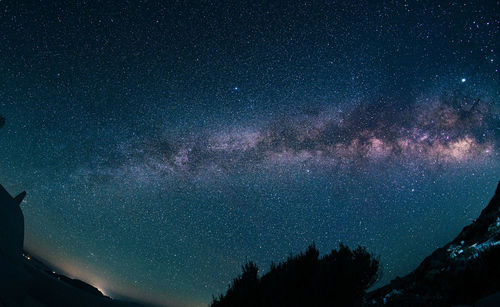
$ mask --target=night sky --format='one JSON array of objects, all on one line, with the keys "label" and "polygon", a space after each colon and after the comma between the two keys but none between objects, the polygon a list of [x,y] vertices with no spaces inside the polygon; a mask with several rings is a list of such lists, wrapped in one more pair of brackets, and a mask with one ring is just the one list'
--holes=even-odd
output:
[{"label": "night sky", "polygon": [[222,293],[247,260],[254,260],[264,273],[271,264],[299,252],[313,242],[325,254],[342,242],[354,248],[360,243],[381,258],[383,277],[378,286],[415,268],[425,256],[455,236],[461,228],[477,217],[493,194],[500,172],[500,1],[333,1],[309,3],[240,1],[143,1],[42,1],[35,3],[0,1],[0,113],[7,120],[0,132],[0,181],[13,195],[25,189],[29,193],[22,205],[26,222],[25,248],[70,276],[87,281],[114,298],[127,297],[173,306],[207,305],[213,296]]}]

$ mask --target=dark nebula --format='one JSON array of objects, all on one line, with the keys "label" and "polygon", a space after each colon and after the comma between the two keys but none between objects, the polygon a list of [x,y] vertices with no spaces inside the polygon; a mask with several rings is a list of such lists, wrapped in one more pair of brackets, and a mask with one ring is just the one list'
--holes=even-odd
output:
[{"label": "dark nebula", "polygon": [[25,249],[61,269],[61,274],[87,282],[111,297],[128,297],[171,306],[196,306],[208,304],[213,296],[223,292],[248,258],[262,268],[304,250],[314,241],[320,251],[329,252],[343,242],[350,247],[361,245],[379,256],[384,275],[376,286],[412,271],[428,253],[447,242],[479,214],[499,179],[500,169],[499,57],[500,9],[499,1],[397,1],[322,1],[313,3],[221,2],[103,1],[0,3],[0,183],[9,191],[28,191],[22,206],[25,217]]}]

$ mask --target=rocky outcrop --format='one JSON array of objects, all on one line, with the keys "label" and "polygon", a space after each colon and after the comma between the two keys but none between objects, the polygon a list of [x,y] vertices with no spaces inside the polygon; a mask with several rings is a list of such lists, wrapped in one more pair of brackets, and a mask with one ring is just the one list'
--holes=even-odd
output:
[{"label": "rocky outcrop", "polygon": [[464,304],[474,304],[477,300],[500,291],[500,238],[500,182],[494,196],[488,205],[471,225],[465,227],[456,238],[441,248],[437,249],[420,264],[415,271],[402,278],[397,278],[387,285],[370,293],[366,301],[366,305],[411,306],[446,306]]},{"label": "rocky outcrop", "polygon": [[21,258],[23,252],[24,238],[24,217],[20,205],[26,194],[26,192],[21,193],[15,197],[12,197],[1,184],[0,187],[0,254],[11,259]]}]

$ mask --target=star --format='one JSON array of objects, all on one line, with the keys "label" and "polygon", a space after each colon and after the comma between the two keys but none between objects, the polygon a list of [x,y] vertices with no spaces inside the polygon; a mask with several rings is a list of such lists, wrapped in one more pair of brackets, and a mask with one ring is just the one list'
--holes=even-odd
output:
[{"label": "star", "polygon": [[[267,5],[254,1],[250,7],[240,1],[187,4],[174,0],[168,8],[159,1],[134,1],[111,1],[105,6],[94,0],[62,5],[56,0],[48,6],[32,0],[29,5],[0,3],[3,18],[0,42],[5,60],[0,63],[0,148],[4,149],[0,166],[0,183],[15,191],[28,190],[28,201],[22,204],[26,224],[25,247],[59,269],[80,273],[75,278],[98,281],[110,293],[173,306],[208,305],[212,297],[224,292],[247,258],[258,262],[262,269],[315,241],[322,252],[334,249],[340,240],[351,246],[366,245],[388,268],[379,285],[414,268],[427,252],[464,225],[463,221],[475,215],[500,172],[498,72],[496,50],[500,26],[486,1],[471,1],[466,8],[434,2],[398,5],[396,1],[340,1],[323,6]],[[409,230],[416,240],[404,241]],[[367,232],[357,223],[370,226]]]}]

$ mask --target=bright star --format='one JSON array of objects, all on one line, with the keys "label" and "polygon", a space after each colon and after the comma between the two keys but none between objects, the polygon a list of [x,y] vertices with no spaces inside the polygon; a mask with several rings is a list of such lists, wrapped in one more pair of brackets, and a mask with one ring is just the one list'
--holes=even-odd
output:
[{"label": "bright star", "polygon": [[461,81],[462,83],[466,82],[466,78],[462,78]]}]

